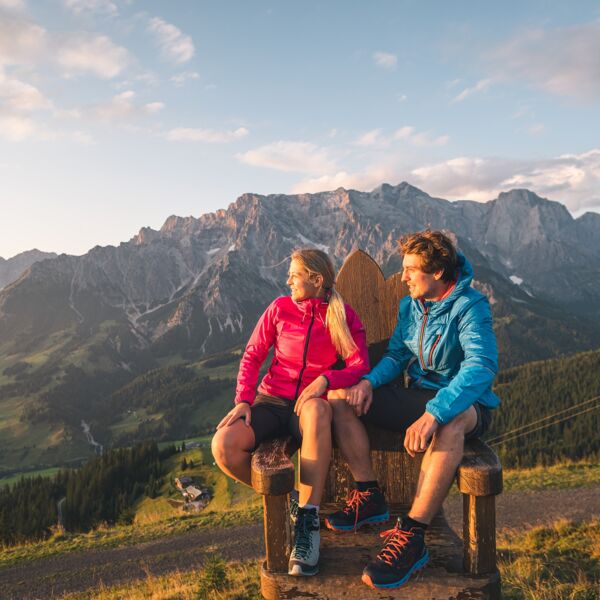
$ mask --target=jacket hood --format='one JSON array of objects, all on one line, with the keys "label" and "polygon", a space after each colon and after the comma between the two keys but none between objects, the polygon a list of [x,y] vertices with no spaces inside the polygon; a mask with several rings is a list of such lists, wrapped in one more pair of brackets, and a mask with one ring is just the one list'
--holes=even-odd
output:
[{"label": "jacket hood", "polygon": [[[462,253],[458,253],[459,275],[455,286],[450,295],[446,298],[437,302],[426,302],[424,303],[429,309],[431,315],[439,315],[449,310],[456,299],[465,293],[471,285],[474,274],[473,269],[470,263]],[[423,303],[418,300],[411,300],[416,304],[419,312],[423,313]]]}]

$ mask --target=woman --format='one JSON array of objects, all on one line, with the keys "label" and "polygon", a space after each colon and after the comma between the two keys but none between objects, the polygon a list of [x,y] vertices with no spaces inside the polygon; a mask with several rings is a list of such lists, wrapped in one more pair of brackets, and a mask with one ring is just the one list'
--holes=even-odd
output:
[{"label": "woman", "polygon": [[[318,511],[331,456],[331,429],[332,411],[327,399],[327,391],[355,385],[369,369],[365,332],[359,319],[334,288],[335,274],[332,262],[324,252],[314,249],[303,249],[292,254],[287,283],[292,295],[276,298],[260,318],[249,340],[240,364],[236,391],[235,406],[220,422],[212,442],[212,451],[218,466],[228,475],[251,486],[251,453],[264,440],[291,434],[301,443],[299,506],[295,527],[295,543],[290,558],[289,573],[293,575],[312,575],[318,572],[319,536]],[[272,345],[275,351],[269,369],[256,391],[259,371]],[[345,367],[338,370],[331,369],[340,356],[345,360]]]}]

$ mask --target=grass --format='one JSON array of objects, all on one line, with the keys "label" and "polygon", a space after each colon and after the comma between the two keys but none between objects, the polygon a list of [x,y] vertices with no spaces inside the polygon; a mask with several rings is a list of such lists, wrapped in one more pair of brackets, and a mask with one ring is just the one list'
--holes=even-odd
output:
[{"label": "grass", "polygon": [[217,556],[209,559],[202,569],[197,569],[185,572],[176,571],[159,577],[148,573],[146,578],[122,585],[107,587],[103,586],[90,592],[68,594],[60,597],[60,600],[85,600],[93,598],[95,600],[261,600],[258,572],[258,562],[226,563]]},{"label": "grass", "polygon": [[600,596],[600,521],[578,523],[562,520],[549,527],[536,527],[525,532],[503,531],[498,537],[499,565],[502,581],[503,598],[511,600],[597,600]]},{"label": "grass", "polygon": [[[556,489],[572,489],[586,487],[600,486],[600,464],[584,460],[576,462],[565,462],[550,466],[539,466],[528,468],[503,469],[503,493]],[[459,495],[457,487],[453,486],[450,491],[451,495]]]},{"label": "grass", "polygon": [[62,469],[59,467],[52,467],[47,469],[35,470],[29,471],[16,474],[8,477],[0,478],[0,486],[11,485],[15,483],[21,479],[25,477],[52,477],[58,473]]}]

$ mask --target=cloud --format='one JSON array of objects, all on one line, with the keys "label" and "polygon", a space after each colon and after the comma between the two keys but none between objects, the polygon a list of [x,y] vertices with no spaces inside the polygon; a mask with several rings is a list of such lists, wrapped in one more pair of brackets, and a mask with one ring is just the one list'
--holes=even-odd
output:
[{"label": "cloud", "polygon": [[374,53],[373,53],[372,57],[375,63],[378,67],[390,70],[394,70],[397,65],[397,56],[393,54],[379,51]]},{"label": "cloud", "polygon": [[118,75],[127,67],[131,60],[129,53],[126,49],[115,44],[107,36],[87,33],[72,33],[64,36],[58,40],[56,51],[56,61],[65,71],[67,75],[87,73],[106,79],[114,78]]},{"label": "cloud", "polygon": [[25,8],[25,4],[24,0],[0,0],[0,9],[4,9],[12,11],[20,11]]},{"label": "cloud", "polygon": [[23,112],[39,110],[51,107],[51,104],[37,88],[29,84],[13,78],[7,77],[0,69],[0,104],[4,110],[17,111]]},{"label": "cloud", "polygon": [[165,137],[170,141],[185,141],[215,143],[224,143],[240,139],[247,136],[249,132],[246,128],[240,127],[235,130],[227,131],[222,131],[209,129],[191,128],[176,128],[169,131]]},{"label": "cloud", "polygon": [[497,158],[460,157],[432,165],[413,169],[410,176],[412,182],[421,186],[429,193],[451,199],[470,199],[484,201],[496,198],[499,192],[514,188],[527,188],[542,196],[550,197],[563,203],[574,213],[600,207],[600,149],[594,149],[586,153],[561,155],[555,158],[536,160],[512,160]]},{"label": "cloud", "polygon": [[331,157],[330,152],[326,149],[307,142],[279,141],[237,155],[238,159],[247,164],[254,166],[264,167],[286,172],[299,172],[317,175],[321,175],[336,170],[336,161]]},{"label": "cloud", "polygon": [[453,98],[453,102],[461,102],[473,94],[478,93],[484,91],[488,89],[492,83],[492,80],[488,78],[480,80],[473,86],[465,89],[461,91],[458,95]]},{"label": "cloud", "polygon": [[13,142],[21,141],[32,136],[36,130],[36,126],[34,122],[31,118],[17,115],[10,115],[4,116],[0,115],[0,137]]},{"label": "cloud", "polygon": [[149,18],[148,30],[154,35],[158,42],[163,57],[172,62],[179,64],[187,62],[194,56],[195,48],[192,40],[190,36],[186,35],[177,27],[157,17]]},{"label": "cloud", "polygon": [[200,78],[199,73],[195,72],[189,72],[185,72],[179,73],[171,77],[170,80],[178,87],[183,86],[187,81],[192,80],[196,80]]},{"label": "cloud", "polygon": [[96,13],[111,16],[118,16],[118,9],[115,3],[110,0],[64,0],[64,5],[75,14],[88,13]]},{"label": "cloud", "polygon": [[395,181],[397,172],[392,166],[378,165],[374,165],[354,174],[344,170],[336,172],[331,175],[324,175],[319,177],[311,178],[301,181],[294,185],[292,189],[292,193],[317,193],[323,191],[332,190],[342,187],[347,189],[370,190],[378,186],[387,181]]},{"label": "cloud", "polygon": [[404,126],[394,132],[393,137],[394,140],[405,140],[413,145],[422,147],[429,146],[442,146],[447,144],[450,139],[448,135],[434,136],[429,132],[417,132],[413,126]]},{"label": "cloud", "polygon": [[591,23],[555,29],[536,29],[523,32],[497,48],[490,54],[489,59],[495,78],[508,81],[519,80],[556,95],[577,97],[590,100],[600,98],[600,20]]},{"label": "cloud", "polygon": [[45,29],[33,23],[20,19],[8,17],[0,15],[0,66],[5,65],[12,65],[16,64],[29,65],[39,60],[44,54],[47,47],[47,41],[48,35]]},{"label": "cloud", "polygon": [[370,146],[374,145],[381,140],[381,129],[375,129],[365,133],[358,138],[355,143],[361,146]]},{"label": "cloud", "polygon": [[155,114],[161,111],[165,105],[161,102],[154,102],[143,104],[136,104],[134,100],[135,98],[135,92],[128,90],[115,96],[107,103],[97,105],[88,111],[91,116],[106,121],[128,119]]}]

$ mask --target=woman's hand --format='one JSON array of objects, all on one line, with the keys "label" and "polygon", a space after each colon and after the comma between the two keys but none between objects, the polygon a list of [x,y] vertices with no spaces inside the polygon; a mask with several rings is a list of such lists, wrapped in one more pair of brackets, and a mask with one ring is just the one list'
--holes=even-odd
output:
[{"label": "woman's hand", "polygon": [[230,426],[239,419],[243,418],[246,426],[250,426],[251,418],[251,410],[250,405],[245,402],[240,402],[223,418],[216,428],[217,430],[223,427]]},{"label": "woman's hand", "polygon": [[306,400],[316,397],[321,397],[327,389],[328,385],[328,381],[326,377],[322,376],[319,376],[302,391],[296,402],[294,409],[295,414],[299,416],[301,412],[302,406]]}]

